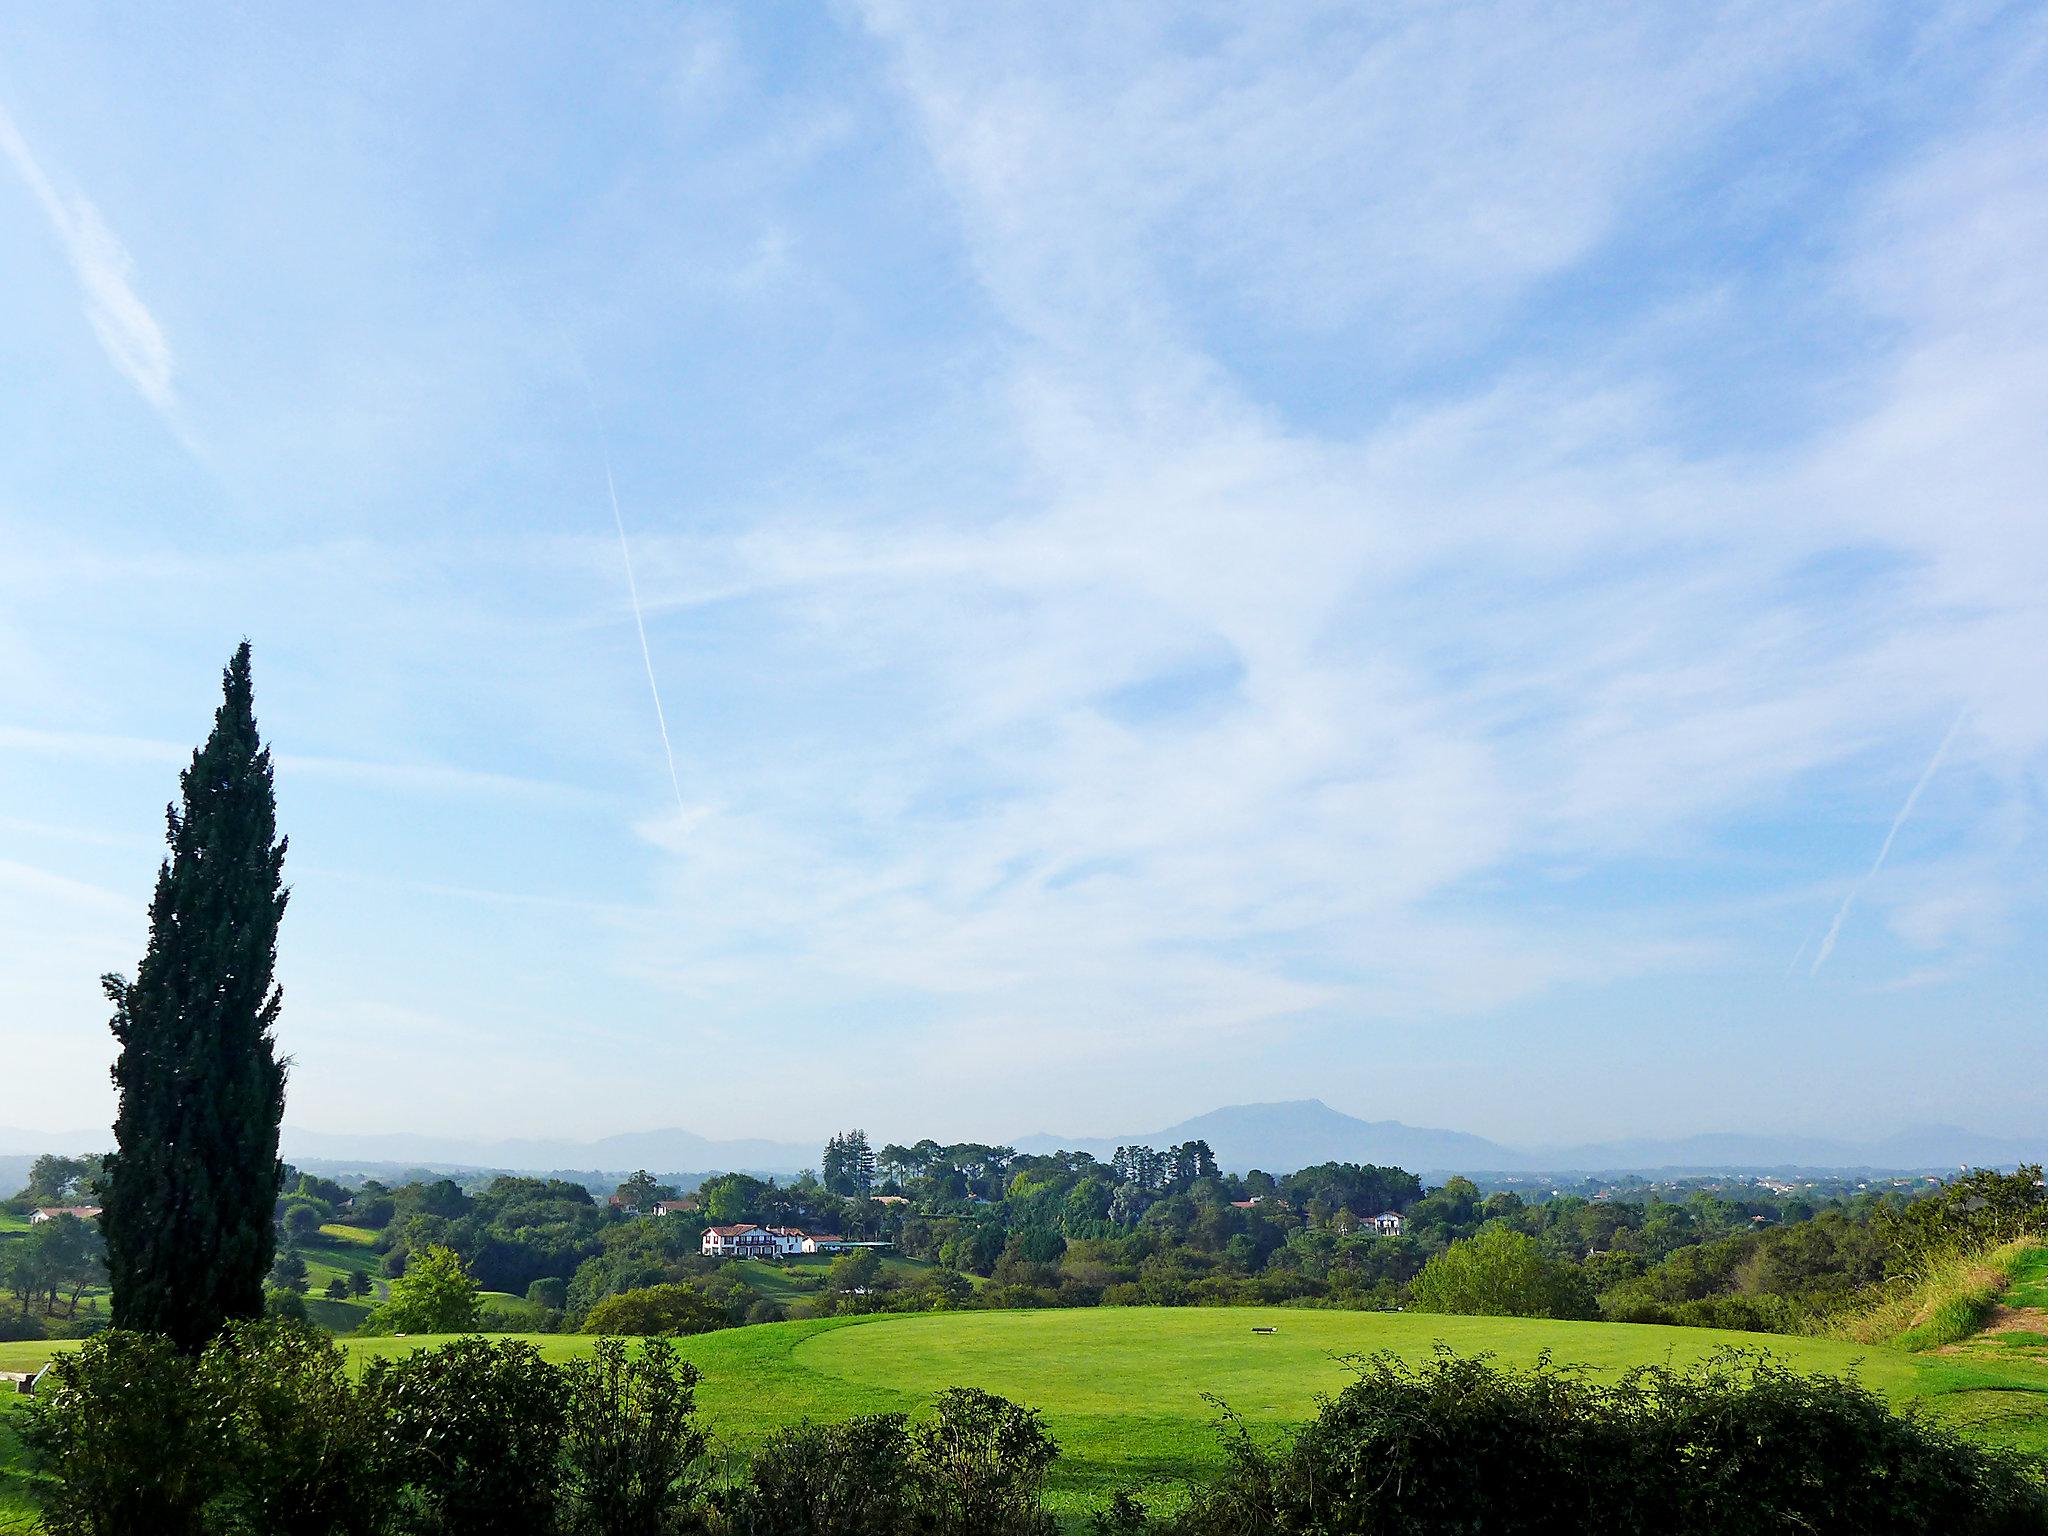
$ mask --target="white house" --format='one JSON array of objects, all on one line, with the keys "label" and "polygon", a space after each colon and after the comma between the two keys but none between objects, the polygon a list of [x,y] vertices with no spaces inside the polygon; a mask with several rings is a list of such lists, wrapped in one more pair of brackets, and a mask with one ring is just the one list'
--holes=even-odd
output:
[{"label": "white house", "polygon": [[30,1217],[30,1225],[47,1222],[66,1215],[74,1216],[82,1220],[96,1220],[101,1214],[101,1207],[86,1205],[72,1206],[37,1208]]},{"label": "white house", "polygon": [[1385,1212],[1371,1219],[1369,1224],[1378,1235],[1396,1236],[1401,1235],[1404,1229],[1404,1219],[1400,1214],[1393,1212]]},{"label": "white house", "polygon": [[702,1238],[701,1251],[705,1256],[745,1258],[777,1258],[796,1250],[786,1244],[781,1232],[756,1225],[743,1223],[733,1225],[708,1227]]}]

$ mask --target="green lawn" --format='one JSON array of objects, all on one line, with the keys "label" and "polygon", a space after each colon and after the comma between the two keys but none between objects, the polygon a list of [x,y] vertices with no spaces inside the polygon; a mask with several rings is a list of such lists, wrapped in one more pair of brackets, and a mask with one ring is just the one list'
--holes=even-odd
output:
[{"label": "green lawn", "polygon": [[[1071,1311],[955,1313],[800,1321],[731,1330],[681,1341],[681,1349],[704,1373],[699,1400],[705,1418],[728,1447],[745,1448],[785,1422],[888,1410],[917,1411],[944,1386],[977,1385],[1042,1409],[1065,1450],[1053,1485],[1056,1503],[1070,1516],[1096,1506],[1114,1486],[1169,1485],[1215,1462],[1214,1412],[1203,1396],[1214,1392],[1256,1429],[1278,1430],[1311,1416],[1318,1394],[1335,1391],[1348,1377],[1341,1357],[1385,1348],[1418,1359],[1439,1340],[1462,1352],[1492,1351],[1507,1362],[1528,1363],[1542,1351],[1607,1374],[1639,1363],[1683,1363],[1730,1344],[1769,1348],[1800,1369],[1855,1374],[1899,1406],[1912,1403],[1985,1439],[2048,1452],[2048,1364],[1922,1353],[1818,1339],[1756,1336],[1686,1328],[1308,1310],[1103,1308]],[[562,1360],[591,1347],[587,1336],[532,1336],[546,1357]],[[345,1340],[355,1356],[415,1349],[436,1340]],[[45,1359],[51,1345],[0,1345],[0,1370]]]},{"label": "green lawn", "polygon": [[4,1210],[0,1210],[0,1233],[27,1230],[30,1224],[27,1217]]}]

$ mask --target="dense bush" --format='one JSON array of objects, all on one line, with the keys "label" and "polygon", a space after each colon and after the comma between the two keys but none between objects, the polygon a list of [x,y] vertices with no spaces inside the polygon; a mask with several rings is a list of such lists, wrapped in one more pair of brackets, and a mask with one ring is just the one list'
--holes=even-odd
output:
[{"label": "dense bush", "polygon": [[383,1529],[390,1498],[380,1471],[376,1422],[348,1373],[342,1352],[327,1335],[298,1323],[268,1320],[234,1324],[204,1352],[195,1369],[190,1390],[216,1439],[221,1460],[219,1493],[210,1510],[209,1530],[241,1536],[371,1536]]},{"label": "dense bush", "polygon": [[681,1284],[660,1284],[605,1297],[592,1307],[582,1326],[583,1333],[640,1336],[680,1336],[710,1331],[730,1325],[729,1314],[694,1288]]},{"label": "dense bush", "polygon": [[466,1338],[401,1357],[373,1360],[361,1387],[379,1420],[382,1462],[406,1514],[406,1529],[422,1536],[528,1536],[553,1530],[561,1473],[564,1412],[560,1373],[525,1342]]},{"label": "dense bush", "polygon": [[703,1489],[707,1437],[694,1419],[694,1393],[699,1374],[662,1338],[644,1340],[636,1355],[617,1339],[601,1339],[590,1356],[570,1362],[562,1371],[566,1390],[566,1432],[564,1438],[566,1525],[573,1536],[671,1536],[688,1528]]},{"label": "dense bush", "polygon": [[746,1479],[720,1498],[717,1528],[723,1536],[1050,1536],[1057,1526],[1042,1504],[1043,1479],[1059,1451],[1037,1413],[995,1395],[972,1389],[952,1389],[937,1396],[929,1420],[913,1425],[901,1415],[870,1416],[835,1425],[801,1425],[775,1435],[755,1459]]},{"label": "dense bush", "polygon": [[1488,1226],[1472,1238],[1455,1243],[1427,1263],[1412,1284],[1410,1305],[1417,1311],[1437,1313],[1564,1318],[1587,1318],[1598,1314],[1594,1299],[1579,1269],[1548,1256],[1531,1237],[1506,1226]]},{"label": "dense bush", "polygon": [[1269,1451],[1229,1422],[1226,1474],[1175,1521],[1147,1528],[1182,1536],[1431,1536],[1460,1532],[1507,1536],[1662,1533],[1672,1536],[1746,1536],[1795,1531],[1812,1536],[2018,1536],[2048,1532],[2048,1506],[2037,1469],[2009,1455],[1978,1449],[1916,1419],[1899,1417],[1856,1382],[1794,1374],[1761,1355],[1730,1352],[1687,1370],[1644,1368],[1602,1387],[1548,1363],[1517,1371],[1445,1353],[1418,1367],[1385,1355],[1361,1362],[1359,1376],[1286,1446]]},{"label": "dense bush", "polygon": [[907,1529],[913,1512],[907,1420],[900,1414],[866,1416],[838,1424],[802,1424],[776,1432],[754,1457],[747,1477],[720,1500],[724,1536],[870,1536]]},{"label": "dense bush", "polygon": [[45,1489],[44,1525],[52,1536],[121,1536],[148,1531],[153,1536],[202,1536],[208,1529],[204,1508],[222,1484],[222,1437],[190,1389],[191,1364],[165,1336],[111,1330],[56,1358],[33,1402],[22,1438],[36,1464],[55,1475]]}]

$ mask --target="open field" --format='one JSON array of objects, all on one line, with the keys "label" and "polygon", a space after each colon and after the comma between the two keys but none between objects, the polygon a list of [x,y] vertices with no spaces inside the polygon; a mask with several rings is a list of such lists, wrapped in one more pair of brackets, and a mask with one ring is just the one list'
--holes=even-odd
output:
[{"label": "open field", "polygon": [[[732,1267],[750,1288],[766,1299],[788,1307],[818,1295],[835,1260],[832,1255],[799,1255],[773,1261],[746,1259],[732,1261]],[[930,1273],[934,1267],[929,1261],[885,1253],[881,1261],[883,1276],[896,1281],[915,1281]],[[965,1277],[976,1289],[986,1284],[984,1277],[970,1275]]]},{"label": "open field", "polygon": [[[1606,1374],[1644,1363],[1685,1363],[1731,1345],[1770,1349],[1798,1369],[1855,1375],[1899,1406],[1913,1405],[1984,1439],[2048,1453],[2048,1362],[1995,1356],[1922,1354],[1832,1340],[1739,1334],[1677,1327],[1283,1309],[1104,1308],[1066,1311],[953,1313],[800,1321],[731,1330],[678,1341],[704,1374],[700,1408],[725,1445],[741,1450],[791,1420],[894,1410],[915,1413],[938,1391],[953,1384],[981,1386],[1043,1410],[1064,1450],[1054,1481],[1055,1501],[1070,1516],[1096,1506],[1115,1486],[1170,1485],[1215,1463],[1213,1392],[1257,1430],[1278,1430],[1309,1418],[1319,1394],[1335,1391],[1348,1379],[1342,1356],[1386,1349],[1417,1359],[1440,1341],[1461,1352],[1492,1351],[1505,1362],[1530,1363],[1542,1351]],[[590,1347],[588,1337],[540,1335],[531,1339],[548,1358],[565,1359]],[[0,1345],[0,1370],[46,1359],[53,1345]],[[414,1349],[437,1340],[344,1340],[355,1356]]]}]

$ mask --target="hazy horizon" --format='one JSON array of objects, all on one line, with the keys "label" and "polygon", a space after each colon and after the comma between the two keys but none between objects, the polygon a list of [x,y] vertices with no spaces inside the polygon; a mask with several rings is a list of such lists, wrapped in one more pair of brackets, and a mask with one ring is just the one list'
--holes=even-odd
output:
[{"label": "hazy horizon", "polygon": [[0,389],[0,1045],[16,1120],[63,1133],[111,1116],[103,971],[133,971],[176,772],[209,727],[223,663],[246,635],[290,853],[280,957],[291,1125],[498,1140],[659,1128],[786,1141],[857,1123],[956,1138],[1136,1132],[1233,1104],[1318,1097],[1350,1114],[1537,1146],[1727,1130],[1861,1140],[1928,1123],[2016,1137],[2048,1109],[2048,859],[2048,14],[1954,6],[1718,5],[1583,18],[1564,8],[1360,15],[1219,6],[1158,16],[1055,7],[1006,16],[869,0],[776,18],[739,3],[600,15],[520,4],[301,13],[15,9],[0,25],[0,310],[12,350]]}]

